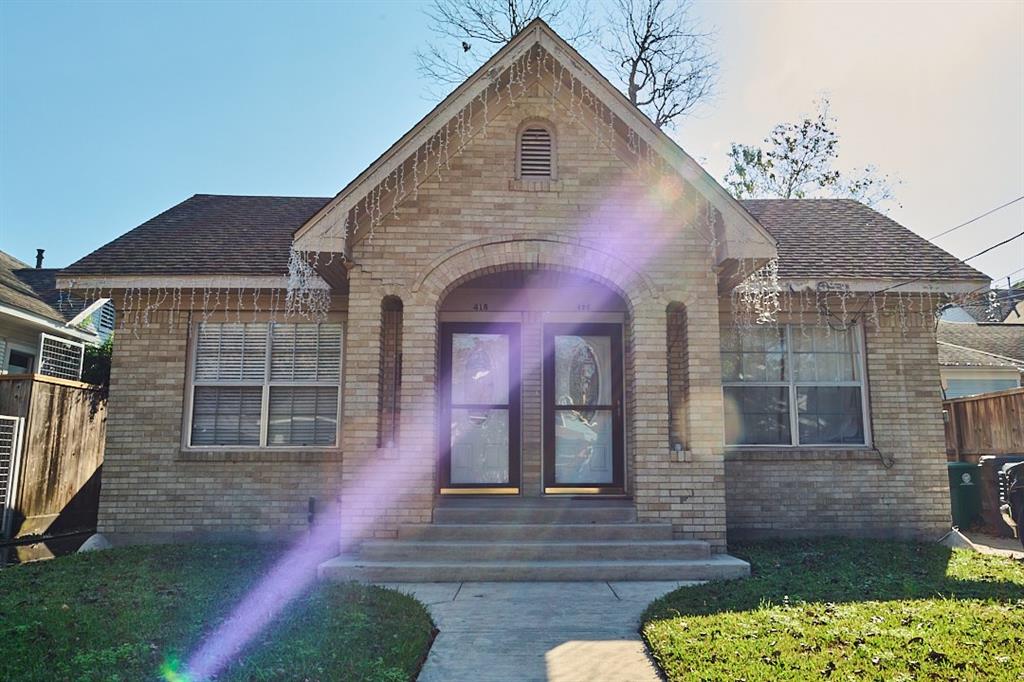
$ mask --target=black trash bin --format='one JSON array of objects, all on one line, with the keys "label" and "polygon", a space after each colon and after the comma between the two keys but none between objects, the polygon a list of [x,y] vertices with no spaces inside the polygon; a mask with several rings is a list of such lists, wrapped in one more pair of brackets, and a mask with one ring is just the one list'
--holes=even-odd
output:
[{"label": "black trash bin", "polygon": [[979,459],[981,490],[981,502],[983,522],[987,530],[999,536],[1013,538],[1014,534],[1012,528],[1003,521],[1000,511],[999,486],[999,473],[1004,464],[1024,461],[1024,454],[1016,455],[983,456]]}]

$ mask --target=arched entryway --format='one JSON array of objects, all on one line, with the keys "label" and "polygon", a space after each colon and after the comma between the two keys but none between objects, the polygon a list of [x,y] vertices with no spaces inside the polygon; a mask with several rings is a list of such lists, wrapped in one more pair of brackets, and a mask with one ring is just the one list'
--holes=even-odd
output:
[{"label": "arched entryway", "polygon": [[559,269],[534,267],[502,270],[465,278],[439,300],[439,402],[438,489],[441,494],[570,495],[624,495],[628,490],[626,383],[626,342],[631,310],[624,297],[614,289],[583,274]]}]

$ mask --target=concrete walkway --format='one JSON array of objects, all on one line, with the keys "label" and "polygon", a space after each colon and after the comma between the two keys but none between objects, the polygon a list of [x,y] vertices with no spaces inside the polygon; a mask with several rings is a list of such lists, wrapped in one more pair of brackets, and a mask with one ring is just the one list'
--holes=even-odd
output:
[{"label": "concrete walkway", "polygon": [[423,682],[495,681],[608,682],[654,682],[660,678],[638,634],[639,617],[650,601],[687,582],[660,582],[394,583],[383,585],[413,595],[428,607],[439,630],[419,679]]}]

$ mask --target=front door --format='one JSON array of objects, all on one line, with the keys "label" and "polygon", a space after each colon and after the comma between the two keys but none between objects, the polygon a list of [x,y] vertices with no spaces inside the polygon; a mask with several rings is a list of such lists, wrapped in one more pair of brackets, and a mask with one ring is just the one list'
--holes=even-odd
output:
[{"label": "front door", "polygon": [[440,490],[441,494],[519,494],[520,389],[520,368],[519,325],[510,323],[446,323],[441,326],[441,358]]},{"label": "front door", "polygon": [[621,325],[583,323],[579,324],[547,324],[544,328],[544,472],[545,493],[552,494],[620,494],[624,492],[623,423],[622,406],[622,334]]}]

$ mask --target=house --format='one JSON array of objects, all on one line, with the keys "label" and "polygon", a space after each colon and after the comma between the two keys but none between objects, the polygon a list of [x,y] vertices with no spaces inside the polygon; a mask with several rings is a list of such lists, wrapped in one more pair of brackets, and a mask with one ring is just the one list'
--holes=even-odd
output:
[{"label": "house", "polygon": [[723,555],[728,540],[830,534],[936,538],[950,526],[934,312],[940,304],[989,284],[986,276],[884,216],[851,200],[736,200],[543,22],[534,21],[333,198],[193,195],[63,270],[61,286],[112,297],[125,327],[113,365],[100,530],[115,542],[292,537],[306,531],[310,517],[333,524],[342,556],[322,568],[330,576],[398,579],[722,577],[745,570]]},{"label": "house", "polygon": [[89,302],[85,299],[59,290],[56,285],[57,269],[42,268],[43,250],[38,249],[35,269],[5,252],[0,252],[0,363],[0,374],[35,373],[76,380],[80,378],[84,345],[102,343],[112,333],[114,322],[113,303],[103,298]]},{"label": "house", "polygon": [[971,300],[947,306],[942,312],[941,319],[948,322],[971,323],[987,323],[1024,324],[1024,281],[1013,284],[1008,280],[1006,289],[993,288],[986,292],[976,292]]},{"label": "house", "polygon": [[0,252],[0,465],[0,538],[61,532],[95,526],[105,423],[102,390],[80,381],[86,345],[98,345],[110,337],[114,323],[113,303],[107,298],[93,298],[62,291],[56,286],[57,269],[42,268],[43,250],[38,249],[34,268],[6,253]]},{"label": "house", "polygon": [[1020,387],[1024,376],[1024,325],[1008,323],[964,323],[939,320],[937,331],[937,339],[943,392],[946,398],[954,398]]}]

